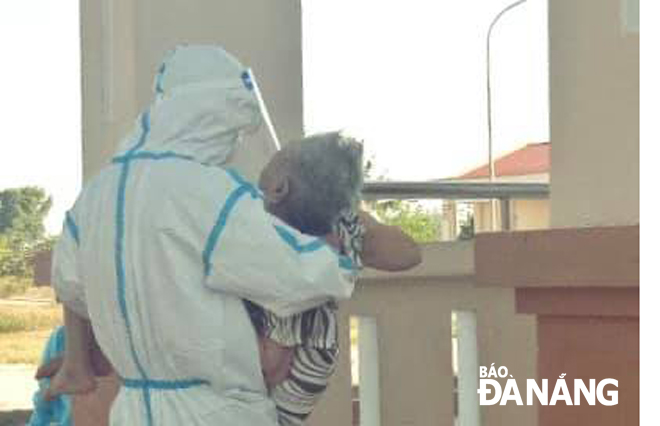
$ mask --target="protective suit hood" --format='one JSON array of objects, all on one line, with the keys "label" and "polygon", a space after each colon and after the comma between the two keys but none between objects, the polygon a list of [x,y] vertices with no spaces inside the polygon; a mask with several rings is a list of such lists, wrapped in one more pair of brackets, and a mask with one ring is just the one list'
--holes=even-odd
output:
[{"label": "protective suit hood", "polygon": [[255,178],[255,172],[261,169],[269,157],[277,148],[276,136],[261,132],[256,142],[252,140],[264,121],[258,92],[250,71],[235,58],[220,47],[208,45],[188,45],[178,47],[168,54],[160,68],[154,83],[155,97],[151,104],[139,117],[133,130],[120,144],[119,155],[124,155],[131,151],[143,150],[161,152],[170,152],[189,157],[201,163],[217,165],[231,165],[231,161],[243,135],[252,134],[250,146],[243,148],[249,152],[239,156],[254,163],[249,178]]}]

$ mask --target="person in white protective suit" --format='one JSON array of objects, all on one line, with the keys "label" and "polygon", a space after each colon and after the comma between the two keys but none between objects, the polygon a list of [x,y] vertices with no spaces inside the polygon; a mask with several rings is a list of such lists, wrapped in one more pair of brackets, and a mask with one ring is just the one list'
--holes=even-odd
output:
[{"label": "person in white protective suit", "polygon": [[[157,77],[155,102],[139,118],[135,132],[125,140],[113,162],[86,185],[66,220],[65,229],[55,251],[53,283],[61,302],[78,314],[91,319],[97,341],[124,383],[112,409],[111,424],[186,424],[277,425],[273,403],[268,398],[261,371],[255,331],[241,302],[243,297],[280,316],[295,314],[329,300],[350,297],[355,273],[336,252],[265,212],[261,192],[238,173],[214,167],[229,162],[242,132],[256,129],[260,121],[259,105],[249,73],[222,49],[195,45],[176,50],[165,63]],[[300,250],[314,245],[315,250]]]}]

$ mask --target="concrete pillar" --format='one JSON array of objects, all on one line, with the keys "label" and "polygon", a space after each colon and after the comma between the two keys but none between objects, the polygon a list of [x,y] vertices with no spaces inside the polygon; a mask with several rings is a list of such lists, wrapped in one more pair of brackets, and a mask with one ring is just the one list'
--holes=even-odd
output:
[{"label": "concrete pillar", "polygon": [[189,43],[208,43],[219,44],[239,58],[247,66],[251,67],[258,78],[261,90],[270,110],[275,127],[282,142],[302,137],[302,74],[301,13],[299,0],[247,0],[239,2],[224,0],[191,0],[184,2],[173,0],[103,0],[95,2],[81,2],[82,42],[83,124],[83,170],[85,180],[94,175],[112,156],[119,140],[131,127],[139,111],[147,105],[152,97],[153,78],[165,53],[178,44]]},{"label": "concrete pillar", "polygon": [[[549,380],[549,389],[553,389],[560,374],[565,374],[571,389],[575,379],[600,381],[609,378],[618,380],[619,402],[616,406],[594,405],[567,406],[563,401],[554,406],[538,406],[539,426],[576,426],[588,424],[611,425],[639,425],[639,226],[622,227],[570,228],[497,234],[483,234],[477,237],[475,263],[477,281],[485,285],[499,287],[515,287],[516,312],[535,315],[537,324],[536,377],[527,377],[512,369],[518,366],[506,361],[510,371],[517,380],[531,378]],[[502,407],[485,407],[492,411],[500,411]]]},{"label": "concrete pillar", "polygon": [[[381,426],[426,426],[453,419],[453,375],[451,363],[451,312],[420,308],[415,309],[403,302],[399,306],[390,306],[391,310],[385,315],[379,317],[381,349],[379,359],[384,368],[380,371],[381,397],[384,403],[381,407]],[[419,326],[419,324],[433,324],[433,327]]]},{"label": "concrete pillar", "polygon": [[549,2],[550,105],[552,150],[551,195],[551,227],[572,227],[630,225],[639,223],[639,33],[626,30],[627,17],[623,2],[634,3],[638,0],[554,0]]}]

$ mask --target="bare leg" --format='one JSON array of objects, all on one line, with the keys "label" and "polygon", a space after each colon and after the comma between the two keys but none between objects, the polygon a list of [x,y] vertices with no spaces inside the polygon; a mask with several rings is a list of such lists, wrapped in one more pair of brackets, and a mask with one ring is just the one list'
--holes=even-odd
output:
[{"label": "bare leg", "polygon": [[63,394],[79,394],[91,392],[97,387],[93,368],[91,351],[94,339],[90,322],[64,307],[65,337],[65,353],[62,365],[52,379],[49,389],[43,397],[48,400]]},{"label": "bare leg", "polygon": [[288,376],[290,372],[292,361],[293,363],[294,348],[283,346],[272,340],[266,337],[260,337],[259,344],[261,364],[265,382],[269,389],[284,381]]}]

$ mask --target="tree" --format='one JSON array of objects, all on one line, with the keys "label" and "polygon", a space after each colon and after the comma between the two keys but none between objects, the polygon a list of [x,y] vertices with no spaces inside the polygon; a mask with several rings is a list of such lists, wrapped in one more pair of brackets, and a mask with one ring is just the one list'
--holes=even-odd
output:
[{"label": "tree", "polygon": [[[441,222],[441,216],[439,212],[432,212],[424,210],[420,205],[401,200],[387,200],[383,201],[373,201],[365,203],[367,209],[376,215],[383,223],[400,227],[406,233],[412,237],[416,242],[429,242],[438,241],[439,233]],[[372,157],[365,162],[363,174],[365,181],[371,179],[374,172],[374,158]],[[383,174],[374,179],[380,181],[387,180]]]},{"label": "tree", "polygon": [[52,200],[41,187],[23,187],[23,188],[7,189],[0,192],[0,235],[8,235],[20,238],[26,245],[32,245],[37,243],[44,238],[45,234],[44,220],[52,206]]},{"label": "tree", "polygon": [[438,241],[441,218],[440,213],[425,211],[421,206],[400,200],[390,200],[373,203],[371,209],[383,223],[400,227],[403,231],[409,235],[417,242],[431,242]]},{"label": "tree", "polygon": [[0,191],[0,275],[9,275],[26,276],[31,272],[30,257],[31,253],[42,246],[52,244],[45,237],[44,220],[52,205],[52,200],[41,187],[25,187]]}]

